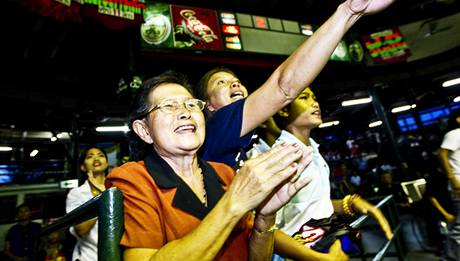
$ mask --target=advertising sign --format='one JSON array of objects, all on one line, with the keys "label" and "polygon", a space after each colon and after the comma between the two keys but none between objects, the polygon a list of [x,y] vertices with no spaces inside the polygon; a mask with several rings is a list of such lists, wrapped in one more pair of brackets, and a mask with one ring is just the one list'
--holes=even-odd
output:
[{"label": "advertising sign", "polygon": [[168,4],[160,3],[148,3],[144,11],[144,22],[141,26],[141,36],[143,40],[143,43],[152,46],[170,48],[174,47],[173,40],[173,32],[171,19],[170,12],[170,7]]},{"label": "advertising sign", "polygon": [[171,5],[171,10],[174,32],[174,47],[179,48],[208,49],[223,50],[222,38],[221,37],[217,13],[215,10],[200,8]]},{"label": "advertising sign", "polygon": [[370,56],[373,62],[377,64],[381,64],[402,61],[406,60],[410,55],[410,51],[409,47],[407,43],[403,38],[399,29],[397,28],[390,29],[368,35],[363,36],[363,41]]}]

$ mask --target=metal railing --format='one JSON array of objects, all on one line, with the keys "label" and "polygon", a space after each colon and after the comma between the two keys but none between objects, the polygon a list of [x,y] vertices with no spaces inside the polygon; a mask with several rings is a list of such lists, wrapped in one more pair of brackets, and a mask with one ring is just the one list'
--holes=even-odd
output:
[{"label": "metal railing", "polygon": [[[394,198],[391,194],[379,201],[380,202],[374,206],[381,209],[385,208],[388,210],[387,215],[388,213],[387,219],[393,231],[393,237],[385,243],[383,245],[377,253],[365,253],[361,246],[361,254],[359,255],[361,259],[366,260],[366,257],[372,257],[374,261],[378,261],[383,260],[388,253],[389,253],[390,247],[394,244],[396,252],[390,254],[397,256],[400,261],[405,260],[407,255],[407,251],[405,246],[405,242],[402,233],[401,225],[399,222],[398,214]],[[353,228],[360,228],[370,217],[366,215],[362,215],[352,222],[350,225]]]},{"label": "metal railing", "polygon": [[115,261],[122,260],[121,249],[119,243],[124,230],[123,215],[123,196],[120,190],[114,187],[107,190],[65,215],[52,224],[45,227],[41,230],[41,237],[55,231],[73,226],[80,223],[95,217],[97,217],[99,222],[98,229],[98,261]]},{"label": "metal railing", "polygon": [[[42,236],[63,228],[67,228],[92,218],[97,217],[99,222],[98,230],[98,260],[103,261],[113,261],[122,260],[121,251],[119,244],[123,231],[123,197],[121,191],[116,188],[111,188],[100,194],[79,207],[68,213],[54,223],[43,228],[41,232]],[[393,231],[394,236],[383,245],[377,253],[366,253],[361,246],[361,251],[360,256],[362,260],[366,260],[366,257],[372,257],[374,261],[378,261],[383,260],[388,253],[390,248],[394,243],[396,253],[390,253],[397,256],[399,260],[404,260],[407,254],[401,232],[401,226],[399,223],[398,215],[393,196],[389,195],[382,199],[376,206],[381,209],[386,208],[388,212],[387,218]],[[369,216],[364,215],[359,217],[349,225],[353,228],[361,228],[365,222],[369,220]]]}]

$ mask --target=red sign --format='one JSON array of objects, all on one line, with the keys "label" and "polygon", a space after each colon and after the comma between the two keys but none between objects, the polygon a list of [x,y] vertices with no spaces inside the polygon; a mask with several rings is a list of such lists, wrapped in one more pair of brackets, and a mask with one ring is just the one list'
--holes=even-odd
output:
[{"label": "red sign", "polygon": [[180,48],[209,49],[223,50],[221,35],[219,29],[218,17],[215,10],[191,7],[178,6],[172,5],[171,8],[174,30],[174,46]]},{"label": "red sign", "polygon": [[240,33],[240,31],[239,26],[235,25],[223,25],[222,28],[223,33],[228,34],[235,35],[239,35]]},{"label": "red sign", "polygon": [[254,26],[257,28],[268,29],[268,23],[266,18],[265,17],[255,16],[253,17],[254,21]]},{"label": "red sign", "polygon": [[404,61],[411,55],[409,47],[407,43],[403,38],[398,28],[394,28],[364,36],[362,37],[369,54],[374,62],[380,64],[400,61]]}]

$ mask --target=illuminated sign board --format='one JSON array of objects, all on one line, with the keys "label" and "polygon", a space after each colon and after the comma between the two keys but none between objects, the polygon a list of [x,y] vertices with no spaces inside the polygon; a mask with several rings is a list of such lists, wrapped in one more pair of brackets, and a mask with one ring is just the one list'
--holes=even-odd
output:
[{"label": "illuminated sign board", "polygon": [[313,35],[314,29],[312,25],[310,24],[302,24],[301,27],[301,33],[305,35],[309,36]]},{"label": "illuminated sign board", "polygon": [[[310,24],[300,24],[295,21],[285,20],[226,11],[217,11],[209,9],[174,5],[148,1],[144,11],[144,22],[141,26],[142,46],[147,50],[151,48],[170,48],[193,49],[258,53],[281,55],[289,55],[310,36],[318,27]],[[354,61],[362,59],[362,55],[355,55],[357,50],[353,49],[355,56],[350,55],[347,44],[342,40],[331,56],[330,60],[341,61]]]},{"label": "illuminated sign board", "polygon": [[407,43],[403,38],[398,28],[394,28],[383,31],[363,36],[363,41],[373,62],[379,64],[402,61],[406,60],[410,55],[410,51],[409,47]]},{"label": "illuminated sign board", "polygon": [[171,18],[170,13],[170,9],[168,4],[160,3],[149,3],[146,7],[144,13],[144,22],[141,26],[141,35],[144,44],[153,45],[153,46],[162,47],[172,48],[174,46],[172,28]]},{"label": "illuminated sign board", "polygon": [[253,20],[255,28],[266,29],[268,29],[268,22],[266,17],[257,16],[253,16]]},{"label": "illuminated sign board", "polygon": [[239,35],[240,33],[240,31],[239,26],[235,25],[223,25],[222,28],[222,32],[226,34],[235,35]]},{"label": "illuminated sign board", "polygon": [[227,24],[236,25],[236,19],[234,14],[232,13],[222,13],[220,14],[221,18],[221,22],[224,24]]},{"label": "illuminated sign board", "polygon": [[215,10],[200,8],[171,5],[171,10],[174,32],[174,47],[179,48],[207,49],[222,50],[223,48],[218,19],[217,14]]},{"label": "illuminated sign board", "polygon": [[[82,0],[82,3],[86,4],[97,5],[98,7],[98,13],[109,15],[131,20],[135,20],[135,14],[142,14],[142,12],[145,7],[144,0]],[[59,2],[63,2],[62,0]]]},{"label": "illuminated sign board", "polygon": [[224,44],[226,49],[231,50],[242,50],[242,46],[240,36],[240,28],[236,21],[236,17],[234,13],[225,12],[221,12],[220,15],[220,20],[222,24],[222,32],[224,39]]}]

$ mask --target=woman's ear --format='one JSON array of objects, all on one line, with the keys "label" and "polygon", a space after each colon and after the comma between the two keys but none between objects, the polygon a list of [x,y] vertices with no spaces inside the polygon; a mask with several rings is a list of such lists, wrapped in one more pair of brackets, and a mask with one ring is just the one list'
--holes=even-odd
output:
[{"label": "woman's ear", "polygon": [[216,111],[216,110],[209,101],[206,102],[206,106],[208,110],[208,111],[212,112]]},{"label": "woman's ear", "polygon": [[279,111],[278,110],[278,114],[280,117],[287,118],[289,115],[288,109],[287,107],[289,106],[286,106],[283,108]]},{"label": "woman's ear", "polygon": [[152,145],[153,141],[150,135],[150,132],[147,125],[145,120],[138,120],[140,119],[133,121],[132,125],[134,132],[145,142]]},{"label": "woman's ear", "polygon": [[85,166],[83,165],[85,164],[81,164],[80,166],[80,170],[85,173],[87,172],[87,170]]}]

